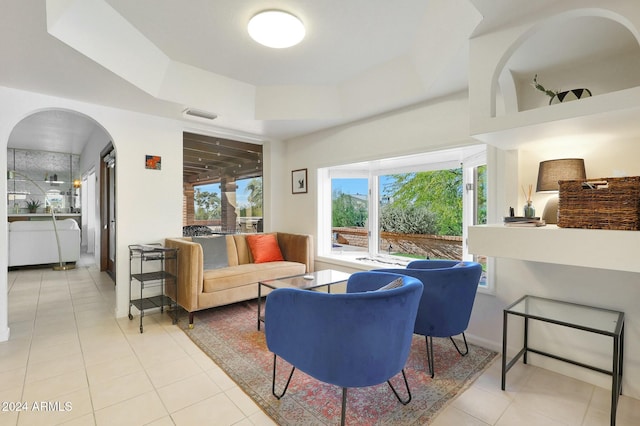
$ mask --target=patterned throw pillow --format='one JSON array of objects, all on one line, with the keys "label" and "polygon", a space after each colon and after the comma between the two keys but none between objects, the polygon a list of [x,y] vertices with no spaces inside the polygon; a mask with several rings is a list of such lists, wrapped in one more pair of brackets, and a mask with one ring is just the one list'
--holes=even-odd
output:
[{"label": "patterned throw pillow", "polygon": [[212,235],[213,231],[209,227],[202,225],[187,225],[183,227],[183,237],[193,236]]},{"label": "patterned throw pillow", "polygon": [[381,291],[393,289],[398,288],[403,286],[403,281],[402,277],[399,277],[382,287],[375,291]]}]

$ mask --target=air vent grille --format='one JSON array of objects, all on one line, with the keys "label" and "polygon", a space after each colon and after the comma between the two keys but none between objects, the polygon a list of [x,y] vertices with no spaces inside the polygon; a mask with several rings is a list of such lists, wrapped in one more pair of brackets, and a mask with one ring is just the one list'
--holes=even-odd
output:
[{"label": "air vent grille", "polygon": [[217,114],[210,112],[198,109],[190,108],[186,108],[183,112],[185,115],[209,120],[213,120],[217,118]]}]

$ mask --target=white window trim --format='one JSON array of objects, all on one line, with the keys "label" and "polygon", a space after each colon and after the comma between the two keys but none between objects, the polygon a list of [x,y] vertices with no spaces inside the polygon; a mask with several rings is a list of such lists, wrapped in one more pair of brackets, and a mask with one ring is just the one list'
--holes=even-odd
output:
[{"label": "white window trim", "polygon": [[[379,200],[372,195],[378,193],[378,177],[382,175],[457,168],[463,166],[463,188],[469,182],[468,169],[483,164],[487,164],[487,147],[483,145],[475,145],[466,147],[450,149],[414,155],[320,168],[317,170],[318,196],[317,251],[319,260],[365,270],[384,266],[375,263],[358,260],[352,255],[332,253],[331,233],[325,230],[331,226],[332,193],[331,178],[369,178],[369,200],[370,210],[368,223],[369,243],[368,257],[384,258],[378,251],[379,232],[377,224]],[[464,199],[463,204],[464,225],[463,230],[463,259],[468,260],[472,258],[468,251],[466,241],[468,224],[473,223],[473,209],[469,208],[469,199]],[[487,285],[479,288],[479,292],[495,294],[495,288],[493,281],[494,259],[487,258]],[[468,191],[464,191],[463,197],[470,197]],[[393,257],[390,261],[400,262],[400,259]]]}]

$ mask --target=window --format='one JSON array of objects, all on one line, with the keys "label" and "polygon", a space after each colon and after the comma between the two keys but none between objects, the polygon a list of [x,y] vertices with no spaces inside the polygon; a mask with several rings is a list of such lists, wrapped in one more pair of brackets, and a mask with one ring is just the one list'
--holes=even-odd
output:
[{"label": "window", "polygon": [[369,211],[368,178],[333,178],[331,182],[332,193],[331,200],[331,217],[332,249],[333,253],[345,250],[364,253],[368,252],[368,246],[369,236],[367,230],[367,226]]},{"label": "window", "polygon": [[215,232],[224,233],[247,232],[263,232],[262,207],[263,145],[198,134],[183,132],[183,184],[185,189],[183,199],[183,224],[188,225],[200,225],[207,226]]},{"label": "window", "polygon": [[221,216],[221,197],[220,184],[206,184],[202,185],[194,186],[194,213],[195,220],[204,221],[219,221]]},{"label": "window", "polygon": [[428,258],[435,259],[476,260],[483,264],[484,272],[481,287],[486,287],[486,258],[476,258],[468,253],[466,246],[466,229],[469,225],[486,223],[486,149],[484,144],[416,155],[329,167],[318,170],[319,198],[319,255],[345,261],[366,263],[378,267],[406,265],[410,260]]},{"label": "window", "polygon": [[[220,182],[200,185],[194,185],[194,217],[197,222],[209,226],[214,232],[262,232],[261,224],[263,203],[262,176],[238,180],[233,185],[227,182],[225,187],[227,190],[223,195]],[[224,205],[233,210],[235,221],[235,229],[226,229],[222,223],[222,216]]]}]

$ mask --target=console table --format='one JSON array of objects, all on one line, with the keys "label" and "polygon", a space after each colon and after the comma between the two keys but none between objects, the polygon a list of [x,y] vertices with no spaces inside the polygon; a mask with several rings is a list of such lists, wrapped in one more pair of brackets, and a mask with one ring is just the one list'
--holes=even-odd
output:
[{"label": "console table", "polygon": [[[624,328],[624,314],[623,312],[526,295],[503,310],[503,336],[501,389],[505,390],[507,372],[522,355],[525,365],[527,361],[527,353],[530,352],[552,358],[612,376],[611,417],[611,426],[615,426],[617,404],[621,393],[623,364]],[[611,371],[600,368],[529,347],[528,340],[529,321],[530,319],[611,337],[613,341],[612,364]],[[507,362],[507,333],[508,315],[516,315],[524,318],[524,346],[511,361]]]}]

